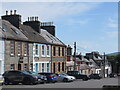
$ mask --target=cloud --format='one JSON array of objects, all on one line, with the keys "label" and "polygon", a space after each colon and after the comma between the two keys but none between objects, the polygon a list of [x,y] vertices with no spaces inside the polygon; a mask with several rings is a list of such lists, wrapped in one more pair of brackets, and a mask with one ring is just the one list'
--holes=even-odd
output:
[{"label": "cloud", "polygon": [[55,20],[60,18],[62,19],[64,17],[68,17],[72,15],[78,15],[76,14],[80,15],[88,11],[93,9],[99,5],[99,3],[39,3],[41,2],[35,3],[30,3],[26,2],[26,3],[2,3],[4,4],[3,6],[3,10],[8,9],[18,9],[16,10],[20,11],[21,14],[24,15],[23,19],[25,17],[28,17],[30,15],[37,15],[40,17],[40,21],[41,19],[44,20]]},{"label": "cloud", "polygon": [[118,21],[116,20],[119,20],[115,17],[111,17],[113,18],[108,18],[108,22],[107,26],[111,28],[118,28]]},{"label": "cloud", "polygon": [[115,28],[119,27],[117,26],[119,25],[114,23],[110,23],[109,22],[108,27]]}]

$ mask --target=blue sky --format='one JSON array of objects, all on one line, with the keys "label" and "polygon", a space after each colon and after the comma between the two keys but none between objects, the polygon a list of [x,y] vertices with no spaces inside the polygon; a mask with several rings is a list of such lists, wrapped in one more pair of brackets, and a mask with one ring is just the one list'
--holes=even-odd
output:
[{"label": "blue sky", "polygon": [[116,2],[30,2],[15,2],[17,3],[9,2],[10,3],[6,2],[7,3],[2,3],[2,15],[4,15],[6,10],[17,10],[17,13],[22,15],[22,21],[26,21],[28,16],[39,16],[39,20],[44,22],[45,21],[53,21],[56,27],[56,36],[66,44],[70,44],[72,47],[75,40],[77,43],[77,52],[85,53],[93,51],[98,51],[101,53],[106,52],[104,53],[109,53],[118,51],[118,3]]}]

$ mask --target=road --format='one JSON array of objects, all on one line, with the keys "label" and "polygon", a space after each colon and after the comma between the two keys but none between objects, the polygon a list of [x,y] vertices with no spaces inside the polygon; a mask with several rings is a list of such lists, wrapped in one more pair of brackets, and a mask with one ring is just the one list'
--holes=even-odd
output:
[{"label": "road", "polygon": [[[33,85],[3,85],[3,88],[102,88],[103,85],[118,85],[118,80],[119,82],[118,78],[103,78],[105,79],[97,80],[89,80],[87,81],[77,80],[73,82],[66,83],[62,82],[58,82],[54,84],[54,83],[41,84]],[[119,84],[120,86],[120,83]]]}]

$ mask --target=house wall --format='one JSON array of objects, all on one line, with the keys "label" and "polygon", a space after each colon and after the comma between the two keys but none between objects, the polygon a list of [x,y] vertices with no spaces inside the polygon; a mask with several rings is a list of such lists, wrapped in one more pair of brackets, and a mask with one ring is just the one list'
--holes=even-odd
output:
[{"label": "house wall", "polygon": [[[20,65],[21,69],[19,70],[27,70],[25,69],[29,70],[33,68],[29,67],[31,66],[33,58],[32,43],[17,41],[15,41],[15,54],[13,55],[11,55],[11,47],[10,42],[14,40],[5,40],[5,71],[10,70],[18,70],[18,68]],[[27,45],[28,51],[28,55],[24,55],[23,53],[24,51],[23,50],[24,48],[23,47],[24,43],[28,43],[28,47]],[[17,52],[18,52],[18,42],[21,42],[22,44],[21,53],[20,57]],[[21,59],[23,62],[18,63],[18,61]],[[13,67],[12,69],[12,65],[14,65]],[[27,64],[27,66],[24,65]],[[18,65],[19,63],[19,66]]]},{"label": "house wall", "polygon": [[[46,45],[46,44],[34,43],[34,46],[33,46],[33,71],[35,71],[35,72],[50,72],[51,71],[51,62],[50,61],[51,61],[51,46],[50,45]],[[35,53],[36,52],[36,49],[35,48],[36,48],[36,45],[38,45],[38,55]],[[44,55],[42,55],[42,46],[44,46]],[[49,46],[49,55],[47,55],[47,46]],[[49,70],[48,71],[47,64],[49,64],[48,68],[49,67]],[[44,64],[44,65],[43,64]],[[43,65],[43,66],[42,65]]]},{"label": "house wall", "polygon": [[0,40],[0,74],[3,74],[4,72],[4,40]]},{"label": "house wall", "polygon": [[[65,72],[66,60],[66,48],[64,48],[64,56],[62,56],[62,47],[60,46],[52,46],[52,48],[51,50],[51,45],[40,44],[36,43],[34,45],[33,52],[34,50],[33,59],[34,57],[33,64],[33,71],[38,72],[56,72],[54,73],[59,72]],[[35,49],[36,51],[35,46],[37,44],[38,46],[39,51],[38,49],[38,55],[35,54]],[[45,48],[44,52],[45,54],[46,55],[42,55],[42,46],[46,47]],[[54,57],[53,52],[53,50],[54,52],[53,47],[56,47],[56,51],[55,49],[56,54]],[[47,54],[47,46],[49,46],[49,50],[50,54],[48,55]],[[60,55],[59,57],[58,50],[59,50],[58,47],[60,47]],[[46,68],[48,68],[47,64],[49,64],[49,70]],[[44,70],[43,71],[43,66],[44,66]],[[51,62],[52,60],[52,64],[51,66]],[[50,51],[52,50],[52,52]],[[59,64],[60,62],[60,66]],[[64,66],[63,64],[64,62]],[[44,65],[42,65],[43,63]],[[64,71],[63,69],[64,67]],[[52,56],[51,54],[52,53]]]}]

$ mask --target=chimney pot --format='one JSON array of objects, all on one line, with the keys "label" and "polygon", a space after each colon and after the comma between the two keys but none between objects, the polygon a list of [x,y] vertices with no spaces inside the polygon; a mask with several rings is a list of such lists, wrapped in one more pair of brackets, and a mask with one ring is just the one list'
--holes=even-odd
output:
[{"label": "chimney pot", "polygon": [[36,17],[37,19],[38,22],[38,17]]},{"label": "chimney pot", "polygon": [[16,10],[14,10],[14,15],[16,15]]},{"label": "chimney pot", "polygon": [[10,12],[10,15],[12,15],[12,9]]},{"label": "chimney pot", "polygon": [[8,15],[8,11],[6,11],[6,15]]},{"label": "chimney pot", "polygon": [[30,17],[30,21],[32,21],[32,17]]},{"label": "chimney pot", "polygon": [[29,22],[29,18],[28,16],[28,20]]},{"label": "chimney pot", "polygon": [[32,21],[34,21],[34,17],[32,17]]}]

